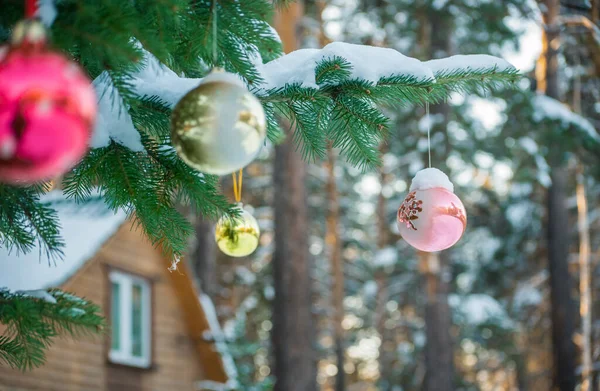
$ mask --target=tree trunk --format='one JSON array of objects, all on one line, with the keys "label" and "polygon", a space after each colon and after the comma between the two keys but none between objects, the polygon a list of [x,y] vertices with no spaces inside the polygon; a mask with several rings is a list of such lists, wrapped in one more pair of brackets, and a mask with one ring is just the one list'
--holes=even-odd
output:
[{"label": "tree trunk", "polygon": [[[311,308],[311,295],[310,260],[308,249],[308,228],[305,183],[306,165],[292,143],[291,136],[286,141],[275,148],[274,178],[275,208],[275,250],[272,258],[275,293],[273,315],[273,337],[275,391],[316,391],[316,370],[313,340],[314,335]],[[296,31],[303,10],[300,3],[292,3],[277,14],[275,25],[282,39],[284,50],[288,52],[297,49]]]},{"label": "tree trunk", "polygon": [[[548,264],[550,280],[553,357],[554,368],[553,373],[554,386],[562,391],[571,391],[575,389],[576,381],[576,366],[575,347],[573,342],[574,328],[574,305],[571,297],[572,279],[569,272],[568,263],[569,242],[567,232],[569,225],[566,201],[566,189],[568,173],[562,156],[551,156],[549,160],[552,184],[548,190],[548,200],[547,204],[548,222],[547,238],[548,242]],[[538,62],[542,69],[536,71],[538,92],[545,92],[548,97],[560,100],[558,65],[558,53],[560,38],[559,20],[560,4],[559,0],[544,0],[545,10],[542,14],[545,27],[543,37],[543,51]]]},{"label": "tree trunk", "polygon": [[454,390],[453,379],[454,374],[453,355],[453,346],[450,333],[451,323],[451,314],[448,302],[449,284],[447,258],[437,253],[418,252],[420,269],[425,277],[427,299],[425,315],[426,333],[425,359],[426,365],[426,373],[423,391],[449,391]]},{"label": "tree trunk", "polygon": [[202,292],[214,299],[217,289],[216,266],[216,245],[214,237],[214,225],[210,221],[198,218],[195,228],[196,238],[196,245],[194,250],[191,255],[193,267],[200,282]]},{"label": "tree trunk", "polygon": [[338,371],[336,375],[335,388],[336,391],[345,391],[345,380],[344,363],[345,359],[344,334],[342,323],[344,315],[344,309],[343,305],[344,295],[344,268],[342,254],[341,242],[339,239],[339,205],[335,175],[335,153],[330,144],[328,147],[328,161],[327,165],[328,173],[327,189],[328,203],[327,228],[326,243],[329,249],[331,260],[332,282],[333,293],[332,294],[333,324],[336,358]]},{"label": "tree trunk", "polygon": [[313,343],[313,329],[311,307],[311,284],[307,234],[308,230],[306,197],[304,183],[306,171],[305,164],[290,142],[286,142],[276,147],[274,183],[275,199],[275,249],[272,261],[273,265],[275,295],[273,317],[274,324],[273,339],[275,362],[276,391],[312,391],[316,389],[316,373]]},{"label": "tree trunk", "polygon": [[[590,254],[591,250],[590,245],[590,236],[588,218],[588,206],[585,188],[584,166],[580,165],[577,168],[577,181],[576,190],[578,217],[579,247],[579,281],[580,303],[580,312],[582,333],[582,357],[581,361],[582,369],[582,379],[580,391],[590,391],[592,386],[593,371],[592,366],[593,362],[592,343],[592,303],[591,280],[592,276]],[[580,114],[582,110],[581,103],[582,85],[580,76],[578,72],[574,80],[573,91],[573,111]],[[579,58],[577,58],[576,65],[579,66]]]},{"label": "tree trunk", "polygon": [[382,270],[378,270],[375,275],[375,280],[377,288],[375,315],[375,325],[380,337],[381,341],[379,349],[379,365],[380,377],[378,385],[381,391],[389,391],[393,388],[391,361],[389,351],[385,348],[388,346],[387,342],[391,340],[390,332],[385,325],[387,318],[387,314],[386,305],[389,300],[389,279],[387,274]]},{"label": "tree trunk", "polygon": [[571,391],[575,389],[576,382],[575,347],[573,342],[574,326],[574,304],[571,297],[572,284],[568,266],[568,238],[565,231],[568,226],[568,217],[565,192],[567,175],[567,169],[560,166],[553,166],[551,173],[552,184],[548,192],[548,245],[551,298],[551,310],[554,365],[554,384],[560,391]]},{"label": "tree trunk", "polygon": [[521,341],[525,344],[523,347],[523,352],[519,354],[518,353],[514,359],[516,364],[516,380],[517,386],[519,391],[529,391],[527,364],[527,359],[526,348],[527,339],[525,335]]},{"label": "tree trunk", "polygon": [[[389,287],[389,277],[385,270],[380,269],[375,272],[375,280],[377,288],[374,322],[377,331],[381,340],[379,351],[379,366],[380,376],[378,384],[381,391],[390,391],[393,385],[392,380],[392,361],[388,347],[388,342],[392,342],[391,330],[387,329],[385,325],[387,318],[388,320],[386,305],[390,298]],[[389,245],[389,226],[386,213],[387,207],[387,201],[383,193],[383,191],[380,191],[377,202],[376,212],[377,220],[377,248],[381,250]],[[379,179],[382,190],[387,180],[387,176],[382,168],[380,168]],[[389,150],[387,144],[383,143],[380,147],[380,152],[382,156]]]},{"label": "tree trunk", "polygon": [[[426,283],[426,304],[425,315],[426,337],[425,357],[426,369],[425,381],[423,387],[424,391],[454,391],[454,377],[453,346],[450,331],[452,324],[450,307],[448,302],[450,265],[447,253],[427,253],[419,252],[420,267]],[[427,15],[429,26],[429,53],[431,59],[451,55],[451,39],[453,32],[452,17],[442,12],[430,10]],[[437,104],[431,106],[431,114],[441,114],[444,119],[443,123],[438,125],[432,132],[444,130],[448,121],[450,110],[448,104]],[[432,163],[443,171],[446,169],[445,162],[449,147],[448,143],[442,153],[432,153]],[[445,140],[447,144],[449,138],[446,134]]]},{"label": "tree trunk", "polygon": [[591,297],[590,282],[591,278],[590,267],[590,239],[588,222],[587,217],[587,201],[585,191],[583,169],[580,169],[577,175],[577,194],[578,224],[580,240],[579,253],[580,281],[580,312],[582,327],[582,382],[580,391],[588,391],[591,389],[592,367],[592,360],[591,337],[592,328]]}]

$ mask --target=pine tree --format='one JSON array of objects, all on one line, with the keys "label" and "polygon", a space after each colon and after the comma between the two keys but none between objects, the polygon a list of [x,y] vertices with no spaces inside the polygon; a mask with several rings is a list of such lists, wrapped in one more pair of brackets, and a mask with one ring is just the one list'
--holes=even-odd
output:
[{"label": "pine tree", "polygon": [[[135,148],[106,129],[110,137],[108,142],[90,150],[86,156],[62,181],[63,192],[79,202],[86,202],[97,187],[110,209],[124,209],[153,243],[174,257],[184,252],[193,227],[176,209],[179,203],[188,204],[197,213],[209,219],[236,214],[236,209],[220,192],[217,177],[198,174],[180,160],[170,146],[169,117],[173,103],[184,93],[164,85],[153,72],[168,70],[193,86],[213,67],[218,66],[241,76],[251,91],[262,101],[268,120],[268,137],[274,143],[288,136],[307,161],[323,159],[329,141],[350,164],[364,170],[372,169],[381,164],[378,148],[389,132],[390,122],[383,112],[383,107],[399,107],[446,100],[454,91],[463,93],[513,83],[519,78],[517,71],[494,60],[482,63],[476,58],[427,64],[433,69],[431,78],[418,77],[401,67],[371,80],[362,73],[352,73],[362,65],[351,52],[347,53],[352,59],[344,58],[342,50],[360,50],[356,47],[331,47],[329,56],[325,50],[313,66],[315,85],[305,85],[288,79],[266,88],[265,80],[274,76],[267,64],[282,55],[281,43],[269,25],[276,3],[254,0],[237,2],[201,0],[177,0],[124,2],[117,0],[86,2],[65,0],[55,2],[57,16],[50,28],[53,46],[78,62],[95,82],[99,95],[108,94],[112,100],[113,115],[129,115],[140,146]],[[16,252],[28,252],[36,242],[51,256],[60,258],[62,243],[56,213],[40,202],[40,196],[48,190],[47,186],[16,187],[0,184],[0,245]],[[32,324],[9,316],[5,309],[30,301],[8,293],[0,310],[0,322],[14,325],[15,332],[4,339],[0,352],[7,358],[16,343],[26,337]],[[26,356],[12,356],[8,361],[22,369],[43,363],[43,352],[49,337],[62,330],[79,330],[63,319],[62,326],[39,334],[40,349]],[[23,16],[23,8],[10,1],[0,3],[0,41],[7,41],[13,25]],[[95,310],[89,309],[84,326],[90,329],[99,324]],[[277,122],[283,116],[293,125],[293,134],[286,135]],[[43,324],[46,314],[35,310],[37,324]]]},{"label": "pine tree", "polygon": [[[472,169],[478,178],[487,177],[485,184],[461,182],[456,194],[463,194],[470,216],[468,231],[450,254],[452,265],[452,289],[451,302],[460,297],[467,299],[473,294],[496,299],[527,332],[519,332],[493,320],[482,324],[470,324],[458,307],[453,308],[453,329],[459,336],[456,341],[465,338],[476,343],[467,349],[458,343],[454,348],[455,357],[465,358],[474,353],[480,365],[473,367],[457,364],[455,381],[464,386],[477,384],[475,374],[477,370],[486,368],[484,356],[498,350],[504,352],[507,366],[516,364],[517,377],[524,385],[531,377],[532,389],[546,389],[545,377],[528,372],[526,364],[532,360],[543,367],[547,341],[539,341],[547,331],[543,328],[545,301],[512,307],[532,281],[533,298],[546,295],[544,273],[538,260],[545,255],[545,242],[535,239],[543,236],[542,226],[546,170],[544,166],[548,151],[559,146],[588,163],[598,145],[588,131],[573,124],[565,124],[558,118],[544,118],[536,103],[535,95],[528,91],[529,79],[520,90],[511,90],[482,96],[501,106],[506,102],[508,120],[501,119],[502,128],[482,130],[481,115],[468,112],[471,100],[481,100],[479,96],[472,94],[464,104],[451,103],[451,120],[448,127],[434,121],[432,132],[434,165],[448,162],[451,179]],[[452,38],[453,46],[463,52],[495,52],[500,46],[514,42],[519,34],[504,22],[509,10],[520,9],[523,17],[534,18],[526,2],[492,2],[475,5],[469,1],[435,2],[389,1],[380,9],[381,2],[366,1],[364,7],[349,15],[342,10],[342,17],[332,22],[350,26],[344,39],[362,42],[377,41],[385,33],[384,46],[401,47],[403,51],[425,46],[413,37],[414,32],[430,32],[423,20],[439,10],[430,8],[434,4],[442,4],[450,14],[458,33]],[[396,338],[396,347],[392,343],[389,354],[398,357],[396,348],[410,346],[413,350],[403,354],[390,366],[395,367],[392,384],[401,384],[404,388],[419,387],[420,363],[418,359],[421,352],[412,331],[418,331],[422,318],[410,312],[425,305],[411,292],[423,290],[410,276],[416,272],[413,266],[414,256],[399,243],[400,253],[394,270],[388,269],[390,286],[395,288],[390,302],[399,304],[399,310],[387,312]],[[363,300],[368,309],[355,312],[365,324],[348,332],[349,339],[358,340],[369,332],[372,300],[368,294],[372,276],[363,270],[359,273],[354,271],[365,257],[368,261],[373,244],[378,238],[369,234],[374,227],[355,216],[356,205],[368,202],[368,197],[350,191],[350,195],[344,195],[342,203],[353,205],[342,213],[344,230],[357,230],[363,236],[346,234],[344,247],[360,255],[347,258],[347,273],[357,277],[349,284],[347,295]],[[390,182],[388,188],[410,180],[410,174],[422,167],[425,136],[418,120],[423,117],[423,110],[412,107],[406,110],[398,110],[389,143],[391,152],[387,157]],[[507,194],[495,189],[493,168],[497,165],[509,164],[514,175]],[[396,191],[389,200],[390,206],[386,213],[389,224],[393,224],[395,210],[405,191]],[[365,18],[384,29],[373,33],[353,30],[352,26]],[[588,107],[585,117],[598,118],[592,107],[597,99],[591,97],[595,90],[590,84],[587,99],[583,99],[583,105]],[[491,157],[496,160],[491,167],[478,162],[480,157]],[[380,346],[380,370],[385,363],[385,347]],[[536,151],[526,149],[528,137],[535,141]],[[524,210],[526,218],[514,221],[517,210]],[[570,41],[565,47],[582,49],[581,44]],[[582,77],[598,78],[594,73],[581,70]],[[359,183],[361,176],[354,176],[345,180]],[[585,168],[590,172],[595,169],[593,163]],[[527,333],[531,336],[530,344],[525,344]],[[516,117],[512,110],[517,110],[522,114]],[[502,244],[499,248],[494,247],[497,240]],[[493,338],[483,337],[492,331]],[[380,378],[383,390],[386,379]],[[402,280],[403,289],[396,289]],[[440,159],[448,153],[449,159]]]}]

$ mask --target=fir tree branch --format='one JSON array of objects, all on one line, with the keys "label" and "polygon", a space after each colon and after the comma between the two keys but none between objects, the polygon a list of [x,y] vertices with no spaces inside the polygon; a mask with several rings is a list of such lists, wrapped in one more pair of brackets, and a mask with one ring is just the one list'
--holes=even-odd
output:
[{"label": "fir tree branch", "polygon": [[15,249],[17,253],[22,252],[28,252],[34,245],[36,241],[40,243],[40,248],[51,260],[61,257],[64,244],[59,232],[58,219],[55,211],[46,205],[39,203],[39,195],[46,190],[46,186],[42,185],[30,187],[16,187],[0,184],[0,243],[11,251]]},{"label": "fir tree branch", "polygon": [[102,333],[105,327],[105,321],[100,315],[100,308],[88,301],[58,290],[49,291],[52,301],[29,296],[24,292],[13,293],[6,290],[0,290],[0,323],[6,326],[5,334],[0,337],[0,360],[11,367],[26,371],[43,365],[45,361],[45,351],[51,344],[54,338],[60,335],[65,334],[75,338],[88,335]]}]

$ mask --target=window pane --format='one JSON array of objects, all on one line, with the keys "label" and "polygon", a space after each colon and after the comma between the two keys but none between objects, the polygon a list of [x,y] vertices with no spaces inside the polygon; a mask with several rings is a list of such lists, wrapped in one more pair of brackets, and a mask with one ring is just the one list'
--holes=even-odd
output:
[{"label": "window pane", "polygon": [[111,349],[116,351],[120,350],[121,343],[120,342],[120,330],[121,324],[119,306],[121,293],[120,290],[120,285],[112,281],[111,296],[111,312],[112,332],[112,336]]},{"label": "window pane", "polygon": [[136,357],[143,357],[142,350],[143,337],[142,332],[143,323],[142,314],[142,287],[135,283],[132,287],[132,328],[131,332],[132,342],[132,355]]}]

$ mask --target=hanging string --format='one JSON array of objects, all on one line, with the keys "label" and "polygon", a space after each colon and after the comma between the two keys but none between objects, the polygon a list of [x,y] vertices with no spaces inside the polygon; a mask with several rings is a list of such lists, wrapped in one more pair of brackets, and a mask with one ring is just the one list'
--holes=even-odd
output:
[{"label": "hanging string", "polygon": [[243,169],[240,169],[238,174],[236,176],[236,173],[232,173],[233,181],[234,198],[237,203],[241,202],[242,193],[243,175]]},{"label": "hanging string", "polygon": [[37,4],[37,0],[25,0],[25,17],[29,19],[30,19],[34,18],[36,14],[38,9]]},{"label": "hanging string", "polygon": [[430,138],[431,122],[429,110],[429,102],[426,102],[426,114],[427,132],[428,152],[429,168],[431,168],[431,145]]},{"label": "hanging string", "polygon": [[212,50],[213,48],[213,60],[215,67],[218,63],[218,50],[217,43],[218,45],[217,38],[217,0],[213,0],[213,4],[212,6],[213,10],[212,21],[212,27],[213,45]]}]

